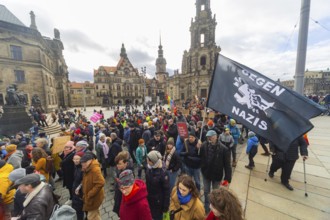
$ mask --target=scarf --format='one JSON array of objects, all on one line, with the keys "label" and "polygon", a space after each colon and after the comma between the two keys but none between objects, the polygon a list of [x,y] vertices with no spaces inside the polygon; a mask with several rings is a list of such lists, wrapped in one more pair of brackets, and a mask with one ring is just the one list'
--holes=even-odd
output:
[{"label": "scarf", "polygon": [[167,157],[165,157],[164,156],[164,160],[166,158],[165,165],[166,165],[166,169],[168,169],[171,159],[173,155],[176,150],[176,148],[174,147],[169,151],[171,152],[167,153]]},{"label": "scarf", "polygon": [[42,181],[31,193],[27,194],[26,198],[23,204],[24,207],[26,207],[31,201],[42,189],[45,185],[44,181],[43,183]]},{"label": "scarf", "polygon": [[191,199],[192,198],[192,194],[190,193],[189,192],[186,196],[182,196],[179,190],[180,189],[177,189],[177,193],[179,201],[181,205],[187,204]]},{"label": "scarf", "polygon": [[161,159],[157,159],[159,160],[152,166],[148,164],[148,168],[150,169],[154,169],[159,168],[159,167],[162,162],[162,160]]},{"label": "scarf", "polygon": [[108,158],[109,148],[107,144],[104,142],[103,144],[100,140],[99,143],[100,144],[101,144],[103,149],[103,153],[106,160]]}]

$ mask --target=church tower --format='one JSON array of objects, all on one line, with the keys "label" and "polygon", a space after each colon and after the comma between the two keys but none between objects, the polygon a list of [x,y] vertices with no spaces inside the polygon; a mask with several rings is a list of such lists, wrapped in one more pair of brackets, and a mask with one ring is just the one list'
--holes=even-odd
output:
[{"label": "church tower", "polygon": [[160,38],[160,43],[158,48],[158,58],[156,60],[156,79],[157,79],[159,83],[164,83],[166,80],[168,76],[168,73],[166,71],[166,64],[167,64],[166,60],[163,55],[163,51],[161,43],[161,39]]},{"label": "church tower", "polygon": [[221,51],[220,47],[216,45],[215,38],[215,32],[217,23],[215,15],[212,15],[210,4],[210,0],[196,0],[195,7],[196,5],[196,15],[194,19],[192,17],[190,28],[191,42],[189,51],[185,50],[183,55],[180,80],[176,89],[176,93],[180,100],[183,100],[195,97],[195,95],[205,98],[207,97],[209,87],[215,64],[216,55]]},{"label": "church tower", "polygon": [[185,51],[183,56],[182,65],[182,73],[185,74],[199,75],[204,74],[212,74],[214,65],[214,59],[216,54],[221,51],[220,47],[216,46],[215,39],[215,31],[217,23],[216,21],[215,14],[212,18],[212,12],[210,6],[210,0],[196,0],[196,14],[195,19],[192,19],[190,28],[191,38],[191,44],[189,52]]}]

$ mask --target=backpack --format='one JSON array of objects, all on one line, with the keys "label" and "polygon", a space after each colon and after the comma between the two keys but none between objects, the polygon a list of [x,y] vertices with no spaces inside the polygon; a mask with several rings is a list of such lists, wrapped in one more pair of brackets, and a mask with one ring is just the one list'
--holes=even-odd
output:
[{"label": "backpack", "polygon": [[51,214],[50,220],[77,220],[77,217],[75,209],[68,205],[62,205],[56,204],[53,209],[52,216]]},{"label": "backpack", "polygon": [[46,161],[46,169],[45,171],[50,174],[52,174],[55,170],[54,164],[54,160],[51,156],[47,156]]}]

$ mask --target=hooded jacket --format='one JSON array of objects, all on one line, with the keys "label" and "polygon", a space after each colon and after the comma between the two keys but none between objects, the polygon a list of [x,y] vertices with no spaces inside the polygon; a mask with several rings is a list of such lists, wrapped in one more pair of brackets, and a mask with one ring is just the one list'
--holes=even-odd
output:
[{"label": "hooded jacket", "polygon": [[13,203],[14,199],[15,191],[14,189],[8,192],[9,187],[13,184],[12,183],[9,179],[9,175],[14,169],[12,165],[7,163],[2,167],[0,169],[0,194],[2,195],[3,203],[7,205]]},{"label": "hooded jacket", "polygon": [[84,203],[83,207],[83,211],[90,211],[97,210],[101,205],[104,199],[104,187],[105,181],[103,176],[101,172],[100,164],[97,160],[93,159],[90,165],[84,173],[83,178],[82,184],[83,190],[83,199]]},{"label": "hooded jacket", "polygon": [[20,168],[21,166],[21,164],[23,156],[24,156],[22,151],[18,150],[17,150],[8,158],[7,163],[12,165],[14,168],[15,169]]},{"label": "hooded jacket", "polygon": [[148,195],[145,183],[141,180],[137,179],[134,183],[138,188],[138,191],[131,198],[126,201],[125,200],[125,196],[122,197],[120,208],[120,219],[123,220],[151,220],[152,218],[147,198],[147,194]]},{"label": "hooded jacket", "polygon": [[250,152],[253,147],[257,148],[259,143],[259,141],[257,137],[258,136],[252,136],[252,137],[248,139],[246,151],[247,154]]}]

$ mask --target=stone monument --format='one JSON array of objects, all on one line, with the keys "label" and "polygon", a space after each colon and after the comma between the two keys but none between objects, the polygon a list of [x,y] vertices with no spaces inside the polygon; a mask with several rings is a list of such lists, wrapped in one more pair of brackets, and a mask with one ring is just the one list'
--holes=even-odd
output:
[{"label": "stone monument", "polygon": [[32,120],[27,113],[25,105],[28,103],[23,93],[17,93],[17,85],[13,84],[7,87],[6,91],[7,93],[5,99],[6,103],[3,107],[3,113],[0,119],[0,135],[8,136],[12,136],[20,131],[27,132],[32,126]]}]

